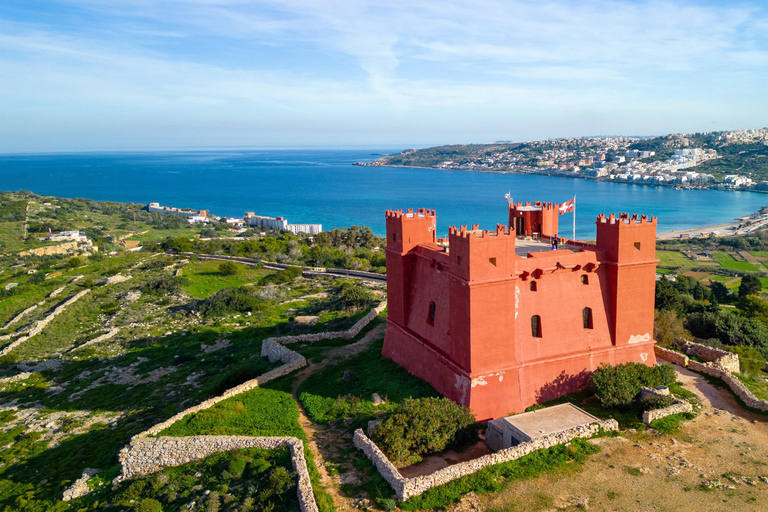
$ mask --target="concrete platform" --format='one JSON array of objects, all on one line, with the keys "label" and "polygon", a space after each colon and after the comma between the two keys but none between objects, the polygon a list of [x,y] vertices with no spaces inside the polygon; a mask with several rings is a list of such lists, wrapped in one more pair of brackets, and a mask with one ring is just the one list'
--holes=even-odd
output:
[{"label": "concrete platform", "polygon": [[584,411],[571,403],[566,403],[538,410],[489,421],[486,436],[489,447],[495,451],[529,441],[539,437],[566,430],[575,427],[590,424],[600,419]]}]

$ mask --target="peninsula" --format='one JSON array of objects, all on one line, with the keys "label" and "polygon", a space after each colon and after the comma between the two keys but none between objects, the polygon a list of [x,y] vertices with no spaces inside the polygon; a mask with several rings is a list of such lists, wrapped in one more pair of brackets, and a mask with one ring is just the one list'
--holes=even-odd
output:
[{"label": "peninsula", "polygon": [[768,192],[768,128],[686,134],[672,134],[650,138],[628,137],[586,137],[553,139],[538,141],[439,146],[423,149],[410,149],[369,162],[358,162],[354,165],[371,166],[393,166],[490,172],[551,175],[659,186]]}]

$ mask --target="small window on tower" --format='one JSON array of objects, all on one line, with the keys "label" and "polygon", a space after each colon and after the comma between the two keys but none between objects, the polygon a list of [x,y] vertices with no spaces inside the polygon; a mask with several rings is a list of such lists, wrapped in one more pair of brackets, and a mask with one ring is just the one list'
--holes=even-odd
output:
[{"label": "small window on tower", "polygon": [[457,256],[457,265],[461,265],[461,256]]},{"label": "small window on tower", "polygon": [[583,328],[588,329],[593,329],[592,315],[592,311],[590,307],[586,307],[582,310],[583,324]]},{"label": "small window on tower", "polygon": [[530,290],[533,291],[537,291],[537,284],[535,281],[531,281],[529,285]]},{"label": "small window on tower", "polygon": [[532,336],[538,338],[542,337],[540,315],[535,315],[531,317],[531,322]]},{"label": "small window on tower", "polygon": [[397,235],[396,233],[392,233],[392,240],[396,242],[397,240]]},{"label": "small window on tower", "polygon": [[641,244],[640,242],[636,242],[635,241],[634,246],[637,250],[640,250],[641,248]]},{"label": "small window on tower", "polygon": [[489,258],[489,262],[494,266],[498,265],[497,264],[497,261],[495,257],[491,258]]},{"label": "small window on tower", "polygon": [[588,277],[587,275],[581,275],[581,284],[585,285],[589,284]]},{"label": "small window on tower", "polygon": [[436,305],[434,301],[431,301],[429,305],[428,317],[427,322],[430,325],[434,325],[435,315],[436,309]]}]

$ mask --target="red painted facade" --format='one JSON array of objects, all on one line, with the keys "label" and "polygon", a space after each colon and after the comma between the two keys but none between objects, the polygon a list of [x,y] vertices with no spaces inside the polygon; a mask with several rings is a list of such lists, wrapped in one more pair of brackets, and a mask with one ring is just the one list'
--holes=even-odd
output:
[{"label": "red painted facade", "polygon": [[578,253],[568,249],[528,253],[526,258],[515,254],[515,232],[500,224],[494,231],[450,227],[448,239],[436,239],[436,216],[433,210],[386,211],[387,249],[388,322],[383,354],[434,386],[441,394],[470,407],[479,419],[498,418],[585,387],[590,373],[602,363],[617,364],[631,361],[654,365],[653,320],[656,260],[655,255],[656,219],[625,215],[598,216],[596,245],[580,243]]}]

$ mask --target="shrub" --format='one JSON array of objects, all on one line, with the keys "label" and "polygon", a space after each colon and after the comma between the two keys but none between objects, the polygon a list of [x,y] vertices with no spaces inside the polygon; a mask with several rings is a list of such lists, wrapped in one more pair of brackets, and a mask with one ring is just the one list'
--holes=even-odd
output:
[{"label": "shrub", "polygon": [[671,364],[663,364],[652,367],[639,363],[629,363],[613,366],[604,363],[591,375],[591,381],[596,389],[596,396],[604,407],[624,407],[630,405],[642,386],[672,385],[675,381],[675,371]]},{"label": "shrub", "polygon": [[45,273],[40,271],[38,271],[30,276],[25,282],[25,284],[39,284],[45,281]]},{"label": "shrub", "polygon": [[75,257],[70,258],[67,263],[67,267],[72,268],[77,268],[83,265],[83,260],[79,257],[75,256]]},{"label": "shrub", "polygon": [[474,416],[469,408],[457,405],[449,399],[432,397],[416,399],[407,398],[398,406],[392,414],[380,423],[373,433],[373,440],[396,465],[400,466],[420,462],[422,455],[441,451],[450,446],[460,446],[475,439],[477,432]]},{"label": "shrub", "polygon": [[140,501],[137,505],[135,509],[138,512],[162,512],[162,507],[159,501],[149,498],[145,498]]},{"label": "shrub", "polygon": [[357,309],[363,308],[374,302],[374,296],[370,289],[366,288],[362,283],[356,280],[348,279],[339,281],[332,291],[331,298],[332,302],[339,307],[346,309],[352,308]]},{"label": "shrub", "polygon": [[241,477],[245,469],[248,462],[246,459],[240,458],[235,458],[230,461],[227,470],[233,478],[237,479]]},{"label": "shrub", "polygon": [[188,283],[188,280],[182,277],[176,276],[162,276],[150,282],[142,288],[142,292],[154,295],[166,295],[180,292],[184,285]]},{"label": "shrub", "polygon": [[235,275],[239,272],[239,267],[236,263],[228,261],[224,261],[219,266],[219,272],[224,276],[230,276]]},{"label": "shrub", "polygon": [[647,396],[637,401],[638,409],[639,412],[665,408],[671,406],[674,402],[674,398],[669,395],[660,396],[656,395],[654,396]]},{"label": "shrub", "polygon": [[219,291],[213,294],[203,301],[200,306],[200,312],[205,316],[217,316],[229,313],[252,311],[260,311],[266,309],[268,305],[268,301],[260,296],[254,295],[252,287],[242,287],[238,288],[227,288]]},{"label": "shrub", "polygon": [[281,284],[288,283],[299,277],[303,275],[303,271],[300,267],[290,266],[276,274],[272,274],[267,276],[262,280],[262,284]]}]

